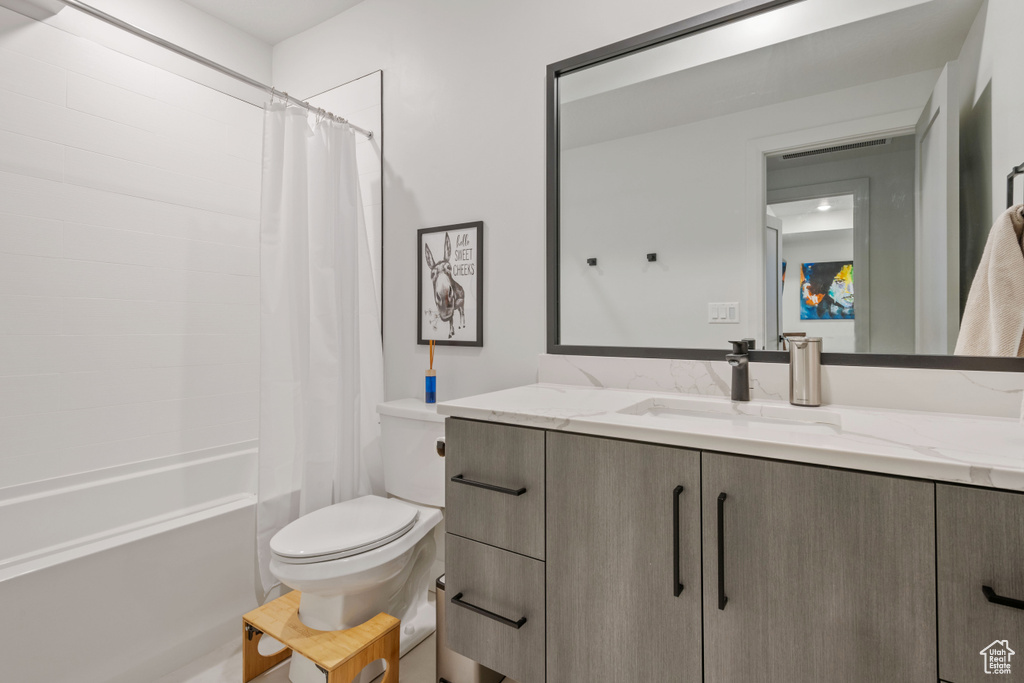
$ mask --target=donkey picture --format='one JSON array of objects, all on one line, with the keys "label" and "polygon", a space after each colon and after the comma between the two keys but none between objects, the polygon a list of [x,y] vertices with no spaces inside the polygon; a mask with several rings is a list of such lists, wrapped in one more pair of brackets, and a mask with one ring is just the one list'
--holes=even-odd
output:
[{"label": "donkey picture", "polygon": [[424,243],[425,255],[425,261],[430,271],[430,275],[433,287],[434,298],[439,318],[450,325],[449,340],[455,335],[455,326],[454,317],[457,310],[460,315],[460,329],[466,326],[464,309],[465,301],[465,289],[455,281],[450,260],[452,249],[448,233],[445,233],[444,256],[443,260],[435,261],[429,246]]}]

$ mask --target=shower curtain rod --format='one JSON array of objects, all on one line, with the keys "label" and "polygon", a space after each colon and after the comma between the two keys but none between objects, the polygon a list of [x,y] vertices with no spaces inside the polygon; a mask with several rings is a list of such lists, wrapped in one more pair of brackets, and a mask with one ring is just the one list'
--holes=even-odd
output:
[{"label": "shower curtain rod", "polygon": [[268,93],[272,97],[277,97],[331,120],[347,124],[355,131],[369,139],[373,138],[373,132],[351,124],[345,119],[278,90],[213,61],[174,43],[170,42],[134,25],[78,0],[57,0],[62,4],[84,13],[191,60],[227,76]]}]

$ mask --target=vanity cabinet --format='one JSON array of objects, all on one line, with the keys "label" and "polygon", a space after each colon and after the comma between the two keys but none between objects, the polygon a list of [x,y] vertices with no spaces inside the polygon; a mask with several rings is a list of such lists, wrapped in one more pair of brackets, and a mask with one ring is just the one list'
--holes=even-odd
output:
[{"label": "vanity cabinet", "polygon": [[[864,683],[935,683],[942,676],[953,683],[984,680],[961,672],[980,670],[978,651],[996,639],[1024,640],[1024,610],[989,603],[979,586],[990,585],[1000,596],[1024,597],[1024,496],[940,485],[937,508],[934,482],[591,436],[450,418],[447,425],[448,474],[475,482],[448,482],[448,646],[522,683],[642,680],[688,683]],[[936,518],[942,581],[938,591],[943,628],[937,645]]]},{"label": "vanity cabinet", "polygon": [[446,613],[446,639],[449,648],[521,683],[542,683],[545,679],[545,532],[544,528],[545,492],[545,432],[541,430],[457,419],[446,420]]},{"label": "vanity cabinet", "polygon": [[[1022,494],[942,484],[936,489],[938,581],[939,667],[940,678],[951,683],[981,683],[993,680],[1024,681],[1024,498]],[[994,673],[986,673],[987,655],[982,652],[997,641],[1005,641],[1016,654],[1010,657],[1010,673],[995,673],[996,667],[988,668]]]},{"label": "vanity cabinet", "polygon": [[672,681],[680,683],[698,683],[702,680],[700,520],[700,457],[698,452],[653,445],[552,432],[547,436],[547,680],[562,683],[591,683],[595,681]]},{"label": "vanity cabinet", "polygon": [[789,683],[796,681],[927,683],[936,682],[934,487],[933,483],[706,452],[702,454],[705,680],[718,682]]}]

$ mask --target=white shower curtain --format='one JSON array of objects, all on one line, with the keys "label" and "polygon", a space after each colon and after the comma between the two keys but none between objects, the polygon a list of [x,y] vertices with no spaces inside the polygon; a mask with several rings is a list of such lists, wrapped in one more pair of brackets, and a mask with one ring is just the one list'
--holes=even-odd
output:
[{"label": "white shower curtain", "polygon": [[265,113],[261,223],[261,351],[259,489],[257,514],[259,569],[264,592],[279,582],[268,572],[270,538],[287,523],[308,512],[367,493],[383,493],[376,406],[384,397],[378,285],[372,274],[369,241],[362,214],[353,131],[346,125],[325,120],[311,126],[309,114],[300,108],[271,103]]}]

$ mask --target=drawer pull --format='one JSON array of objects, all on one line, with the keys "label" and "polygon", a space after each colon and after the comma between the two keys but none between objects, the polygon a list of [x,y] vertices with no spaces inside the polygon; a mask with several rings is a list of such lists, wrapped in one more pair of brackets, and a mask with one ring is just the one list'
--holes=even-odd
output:
[{"label": "drawer pull", "polygon": [[473,486],[513,496],[522,496],[527,490],[525,487],[517,489],[512,489],[476,481],[465,479],[461,473],[450,478],[452,482]]},{"label": "drawer pull", "polygon": [[681,485],[675,487],[673,494],[673,588],[675,597],[679,597],[684,588],[684,586],[680,580],[680,561],[679,557],[680,549],[680,526],[679,521],[680,501],[680,497],[685,488]]},{"label": "drawer pull", "polygon": [[525,624],[527,620],[525,616],[516,621],[511,620],[482,608],[462,600],[463,593],[461,592],[451,598],[451,602],[454,604],[489,618],[512,628],[519,629]]},{"label": "drawer pull", "polygon": [[717,545],[718,563],[718,609],[724,610],[729,598],[725,594],[725,572],[724,563],[725,559],[724,502],[728,496],[725,492],[721,492],[718,497],[717,502],[718,541]]},{"label": "drawer pull", "polygon": [[1021,600],[1000,596],[989,586],[982,586],[982,590],[987,600],[991,603],[1014,608],[1024,610],[1024,600]]}]

